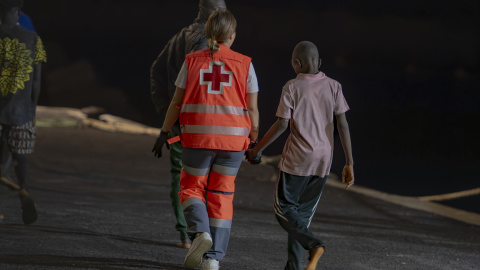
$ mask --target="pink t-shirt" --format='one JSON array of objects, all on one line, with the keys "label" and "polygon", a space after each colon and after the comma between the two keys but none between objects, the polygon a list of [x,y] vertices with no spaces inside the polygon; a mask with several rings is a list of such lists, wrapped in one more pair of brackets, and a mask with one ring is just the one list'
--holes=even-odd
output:
[{"label": "pink t-shirt", "polygon": [[333,138],[334,124],[334,115],[342,114],[350,109],[343,95],[340,83],[328,77],[324,73],[320,72],[316,74],[298,74],[296,78],[287,82],[283,89],[276,116],[281,118],[290,119],[290,134],[285,145],[279,167],[284,172],[295,175],[304,176],[316,175],[323,177],[329,174],[332,160],[334,140]]}]

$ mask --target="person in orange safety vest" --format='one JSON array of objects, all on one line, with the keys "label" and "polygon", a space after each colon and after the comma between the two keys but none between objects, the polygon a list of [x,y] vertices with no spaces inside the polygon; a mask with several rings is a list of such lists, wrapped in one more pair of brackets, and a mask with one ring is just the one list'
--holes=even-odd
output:
[{"label": "person in orange safety vest", "polygon": [[[236,19],[228,10],[218,10],[210,16],[205,26],[205,34],[208,39],[208,49],[188,54],[176,80],[176,91],[168,110],[160,135],[157,139],[153,151],[157,157],[161,157],[161,149],[168,139],[168,132],[180,116],[181,140],[183,148],[179,196],[187,223],[189,237],[193,242],[185,258],[185,265],[189,268],[196,268],[206,259],[201,269],[219,269],[219,262],[225,255],[228,245],[233,214],[233,199],[235,187],[234,181],[246,150],[251,141],[256,141],[258,136],[259,114],[257,106],[258,84],[251,59],[230,49],[236,37]],[[177,141],[170,139],[170,143]]]}]

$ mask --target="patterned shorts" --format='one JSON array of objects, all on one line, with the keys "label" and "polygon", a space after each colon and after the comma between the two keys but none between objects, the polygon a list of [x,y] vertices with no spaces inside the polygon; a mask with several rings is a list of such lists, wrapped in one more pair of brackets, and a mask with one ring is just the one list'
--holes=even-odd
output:
[{"label": "patterned shorts", "polygon": [[24,154],[30,154],[33,152],[35,141],[36,136],[36,132],[35,125],[33,120],[32,120],[21,126],[10,126],[2,125],[2,131],[8,131],[7,140],[7,144],[10,149],[13,153]]}]

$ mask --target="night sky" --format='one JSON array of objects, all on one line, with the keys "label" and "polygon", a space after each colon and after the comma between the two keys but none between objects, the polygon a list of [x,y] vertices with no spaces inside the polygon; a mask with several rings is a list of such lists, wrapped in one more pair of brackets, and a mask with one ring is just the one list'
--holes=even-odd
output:
[{"label": "night sky", "polygon": [[[318,46],[323,63],[321,70],[342,84],[345,97],[351,108],[347,115],[351,132],[357,181],[361,184],[397,194],[414,195],[427,195],[478,187],[480,167],[479,118],[479,28],[480,0],[362,1],[349,0],[333,1],[226,1],[228,7],[238,20],[237,37],[232,49],[252,57],[260,85],[259,105],[261,116],[261,134],[265,133],[275,119],[275,113],[282,87],[288,80],[295,77],[290,61],[292,49],[299,41],[310,40]],[[44,86],[41,105],[80,107],[94,105],[104,107],[110,113],[155,126],[160,126],[161,120],[156,118],[149,92],[149,68],[170,37],[196,18],[198,1],[190,0],[161,1],[157,0],[108,0],[92,1],[58,0],[26,1],[24,11],[31,16],[37,29],[45,44],[49,58],[44,74]],[[344,163],[341,145],[337,143],[332,171],[339,174]],[[265,154],[280,154],[284,143],[280,140],[269,148]]]}]

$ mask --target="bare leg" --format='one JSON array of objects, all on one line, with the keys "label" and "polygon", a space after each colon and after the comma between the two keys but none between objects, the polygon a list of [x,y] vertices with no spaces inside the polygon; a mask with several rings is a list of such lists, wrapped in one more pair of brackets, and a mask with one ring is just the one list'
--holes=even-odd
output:
[{"label": "bare leg", "polygon": [[308,266],[304,269],[307,270],[315,270],[317,266],[319,260],[323,254],[325,247],[323,246],[318,246],[320,247],[313,248],[311,251],[310,256],[310,260]]},{"label": "bare leg", "polygon": [[0,183],[12,190],[18,190],[20,189],[18,185],[14,183],[10,180],[10,173],[12,165],[12,155],[10,151],[6,145],[6,139],[8,132],[8,128],[2,128],[0,143]]},{"label": "bare leg", "polygon": [[28,225],[36,221],[37,217],[37,213],[33,199],[29,192],[27,188],[27,182],[28,166],[27,155],[23,154],[13,153],[13,158],[16,162],[15,170],[18,182],[19,182],[20,188],[18,192],[19,198],[21,203],[22,213],[22,217],[24,224]]},{"label": "bare leg", "polygon": [[28,166],[27,154],[22,154],[14,153],[12,155],[15,162],[16,160],[15,169],[16,176],[19,184],[20,189],[28,189],[27,186]]}]

